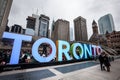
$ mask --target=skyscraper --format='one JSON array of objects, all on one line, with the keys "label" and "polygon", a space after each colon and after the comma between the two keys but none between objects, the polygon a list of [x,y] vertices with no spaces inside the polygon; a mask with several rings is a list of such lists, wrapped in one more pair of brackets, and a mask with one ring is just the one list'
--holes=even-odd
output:
[{"label": "skyscraper", "polygon": [[39,23],[39,15],[33,14],[31,15],[33,16],[28,16],[27,20],[26,18],[27,22],[27,24],[26,28],[27,26],[26,30],[26,34],[32,34],[28,32],[30,31],[29,30],[35,33],[31,33],[33,34],[31,35],[38,36]]},{"label": "skyscraper", "polygon": [[25,34],[36,36],[39,37],[37,36],[42,37],[48,37],[48,32],[49,34],[48,30],[49,26],[49,17],[48,17],[44,15],[43,14],[39,16],[40,15],[32,14],[32,16],[28,16],[27,20],[26,18],[27,22],[27,24],[26,28],[27,26]]},{"label": "skyscraper", "polygon": [[86,19],[84,19],[84,18],[80,16],[75,19],[74,20],[74,27],[75,37],[75,41],[88,41],[87,28],[86,23]]},{"label": "skyscraper", "polygon": [[28,16],[27,20],[26,18],[27,22],[27,26],[25,27],[35,30],[35,25],[36,19],[33,17]]},{"label": "skyscraper", "polygon": [[11,31],[10,32],[16,33],[20,33],[21,35],[22,31],[22,26],[18,25],[19,24],[15,24],[11,27]]},{"label": "skyscraper", "polygon": [[34,35],[37,36],[38,36],[39,23],[39,15],[33,14],[32,13],[32,17],[36,19],[35,22],[35,30],[33,31],[35,31]]},{"label": "skyscraper", "polygon": [[99,19],[98,21],[100,32],[100,34],[105,34],[107,30],[109,33],[110,33],[115,30],[115,28],[113,18],[111,14],[108,14],[104,16]]},{"label": "skyscraper", "polygon": [[35,26],[36,18],[29,16],[28,17],[26,20],[27,20],[27,24],[25,34],[29,35],[33,35],[34,37],[35,33]]},{"label": "skyscraper", "polygon": [[0,39],[2,36],[3,32],[4,32],[7,25],[7,22],[10,10],[12,3],[13,0],[0,0]]},{"label": "skyscraper", "polygon": [[53,28],[51,37],[54,42],[57,40],[61,40],[70,41],[70,33],[69,22],[65,20],[59,19],[54,23],[54,28]]},{"label": "skyscraper", "polygon": [[48,37],[48,33],[49,25],[49,19],[50,21],[49,17],[42,14],[39,19],[39,25],[38,32],[38,36],[44,37]]}]

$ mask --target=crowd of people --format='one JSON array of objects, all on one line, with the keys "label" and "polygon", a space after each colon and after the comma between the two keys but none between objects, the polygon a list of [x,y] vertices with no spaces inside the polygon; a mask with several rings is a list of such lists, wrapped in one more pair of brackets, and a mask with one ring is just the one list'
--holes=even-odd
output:
[{"label": "crowd of people", "polygon": [[11,50],[0,50],[0,65],[4,65],[8,63],[9,63],[10,60]]},{"label": "crowd of people", "polygon": [[[10,60],[11,54],[12,51],[9,49],[7,50],[0,50],[0,65],[2,65],[9,64]],[[22,52],[21,50],[19,63],[29,63],[33,61],[33,59],[30,51],[29,50],[25,51],[23,50]]]},{"label": "crowd of people", "polygon": [[[31,50],[21,50],[20,54],[19,63],[37,63],[37,61],[33,58]],[[0,65],[4,65],[9,64],[12,51],[13,50],[7,49],[5,50],[0,50]],[[46,57],[51,54],[50,53],[49,51],[48,53],[48,51],[43,49],[42,51],[38,51],[38,53],[41,55],[39,56]],[[55,59],[51,60],[54,61],[55,61]]]}]

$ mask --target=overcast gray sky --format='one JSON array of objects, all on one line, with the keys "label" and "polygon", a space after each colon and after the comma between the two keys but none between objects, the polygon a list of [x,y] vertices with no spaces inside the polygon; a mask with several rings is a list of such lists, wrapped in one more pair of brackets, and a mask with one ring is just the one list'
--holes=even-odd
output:
[{"label": "overcast gray sky", "polygon": [[[92,34],[92,27],[91,22],[92,24],[93,18],[97,22],[100,17],[105,15],[106,14],[111,13],[113,17],[115,25],[115,29],[120,31],[120,0],[13,0],[13,2],[9,17],[9,26],[16,24],[22,25],[23,28],[26,28],[26,19],[28,16],[32,16],[33,12],[35,15],[36,13],[39,15],[41,14],[45,14],[45,15],[50,17],[50,24],[54,18],[54,20],[60,19],[64,19],[70,21],[70,27],[74,28],[73,23],[73,19],[74,19],[79,16],[80,16],[84,17],[87,21],[87,28],[88,36],[90,37]],[[38,13],[37,13],[37,9],[38,9]],[[51,23],[50,26],[48,27],[51,27]]]}]

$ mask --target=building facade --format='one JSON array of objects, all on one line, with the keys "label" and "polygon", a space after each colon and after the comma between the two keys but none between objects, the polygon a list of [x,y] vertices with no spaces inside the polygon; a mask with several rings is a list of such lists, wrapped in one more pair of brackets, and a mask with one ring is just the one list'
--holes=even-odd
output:
[{"label": "building facade", "polygon": [[74,29],[75,37],[75,41],[88,41],[87,28],[86,23],[86,19],[84,19],[84,18],[80,16],[75,19],[74,20]]},{"label": "building facade", "polygon": [[100,34],[105,34],[107,30],[109,33],[110,33],[114,31],[115,29],[113,18],[111,14],[108,14],[104,16],[99,19],[98,22],[99,26]]},{"label": "building facade", "polygon": [[114,31],[111,33],[106,32],[108,33],[106,33],[107,43],[108,47],[109,47],[115,50],[120,54],[120,31]]},{"label": "building facade", "polygon": [[57,40],[61,40],[70,41],[70,33],[69,22],[65,20],[59,19],[54,23],[54,24],[52,28],[52,32],[51,37],[54,42]]},{"label": "building facade", "polygon": [[49,25],[49,19],[50,21],[49,17],[42,14],[39,19],[39,25],[38,32],[38,36],[45,37],[49,38],[48,37],[48,35],[49,31],[48,33]]},{"label": "building facade", "polygon": [[4,32],[7,25],[7,22],[9,14],[13,0],[0,0],[0,39],[2,36],[3,32]]},{"label": "building facade", "polygon": [[35,22],[35,29],[34,32],[35,30],[34,36],[38,36],[39,23],[39,17],[41,16],[34,14],[32,14],[32,17],[36,19]]},{"label": "building facade", "polygon": [[98,31],[98,27],[96,22],[94,20],[92,24],[93,33],[89,40],[90,43],[97,45],[101,45],[104,51],[105,49],[107,52],[112,54],[112,53],[116,52],[116,54],[120,54],[120,31],[114,31],[110,33],[107,31],[106,34],[99,34]]},{"label": "building facade", "polygon": [[33,17],[27,16],[29,17],[25,20],[27,20],[27,24],[26,28],[29,28],[35,30],[35,25],[36,19]]},{"label": "building facade", "polygon": [[9,32],[10,29],[9,26],[6,26],[6,27],[5,31],[8,32]]},{"label": "building facade", "polygon": [[28,16],[27,20],[26,18],[27,22],[25,34],[34,36],[35,34],[35,26],[36,18],[29,16]]},{"label": "building facade", "polygon": [[95,23],[95,19],[94,21],[93,19],[92,26],[93,33],[89,40],[89,42],[91,42],[93,44],[98,45],[102,45],[107,46],[107,40],[104,34],[99,34],[98,31],[98,27],[96,21]]},{"label": "building facade", "polygon": [[12,26],[10,32],[22,34],[22,26],[16,24]]}]

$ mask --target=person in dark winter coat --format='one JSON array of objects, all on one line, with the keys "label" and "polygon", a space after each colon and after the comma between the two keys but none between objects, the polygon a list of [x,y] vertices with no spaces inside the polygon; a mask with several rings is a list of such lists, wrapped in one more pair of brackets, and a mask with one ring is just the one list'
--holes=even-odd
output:
[{"label": "person in dark winter coat", "polygon": [[104,56],[103,58],[104,52],[102,52],[99,56],[100,65],[101,69],[101,71],[105,69],[103,67],[104,61]]},{"label": "person in dark winter coat", "polygon": [[110,67],[111,65],[107,54],[105,54],[104,59],[104,64],[107,69],[108,72],[110,72]]}]

